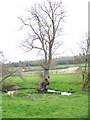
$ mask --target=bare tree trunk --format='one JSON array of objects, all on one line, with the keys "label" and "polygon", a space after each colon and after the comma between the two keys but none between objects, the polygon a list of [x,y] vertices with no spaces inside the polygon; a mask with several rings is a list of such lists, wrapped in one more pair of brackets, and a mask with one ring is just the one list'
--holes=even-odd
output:
[{"label": "bare tree trunk", "polygon": [[88,91],[90,91],[90,53],[88,56]]},{"label": "bare tree trunk", "polygon": [[47,85],[51,84],[50,83],[49,78],[50,80],[49,71],[52,58],[51,47],[50,45],[49,48],[50,49],[49,52],[49,59],[47,60],[48,53],[46,51],[45,54],[45,60],[44,65],[42,65],[44,72],[43,79],[40,83],[40,85],[38,91],[40,93],[46,93],[47,91],[47,87],[46,89]]},{"label": "bare tree trunk", "polygon": [[51,84],[50,83],[49,78],[50,80],[49,73],[49,69],[44,69],[44,74],[43,79],[40,83],[40,85],[38,91],[40,93],[47,93],[47,85]]},{"label": "bare tree trunk", "polygon": [[[86,89],[88,89],[88,82],[90,82],[88,81],[88,73],[87,73],[87,63],[85,64],[85,68],[82,74],[82,77],[83,77],[83,85],[82,85],[82,91],[85,91]],[[87,62],[87,61],[86,61]]]},{"label": "bare tree trunk", "polygon": [[48,79],[49,73],[49,69],[44,69],[44,79],[48,78],[46,79]]},{"label": "bare tree trunk", "polygon": [[84,81],[83,85],[82,86],[82,91],[84,91],[88,90],[88,86],[89,80],[87,77]]},{"label": "bare tree trunk", "polygon": [[88,90],[90,93],[90,70],[88,73]]},{"label": "bare tree trunk", "polygon": [[[87,64],[85,65],[85,70],[83,74],[84,74],[83,82],[84,80],[82,87],[82,91],[89,90],[90,88],[90,55],[87,56],[87,61],[86,61]],[[86,70],[87,66],[88,63],[88,74],[87,72],[87,68]]]}]

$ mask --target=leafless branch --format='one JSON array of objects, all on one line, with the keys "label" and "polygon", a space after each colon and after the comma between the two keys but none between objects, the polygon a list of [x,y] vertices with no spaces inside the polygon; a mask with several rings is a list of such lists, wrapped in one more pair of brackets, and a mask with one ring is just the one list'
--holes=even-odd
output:
[{"label": "leafless branch", "polygon": [[22,17],[19,17],[19,19],[22,23],[22,25],[20,29],[21,31],[24,26],[28,26],[30,29],[28,38],[23,41],[21,45],[22,47],[26,49],[26,51],[35,50],[35,49],[43,54],[44,60],[43,59],[43,64],[41,65],[44,70],[45,74],[44,77],[47,78],[46,76],[48,76],[49,72],[48,73],[49,69],[52,59],[52,57],[58,48],[62,45],[61,40],[56,37],[60,37],[60,35],[62,28],[65,17],[65,13],[64,8],[62,4],[62,2],[55,2],[47,0],[44,4],[35,4],[35,6],[33,6],[31,10],[27,10],[27,11],[29,14],[27,18],[27,19],[24,20]]}]

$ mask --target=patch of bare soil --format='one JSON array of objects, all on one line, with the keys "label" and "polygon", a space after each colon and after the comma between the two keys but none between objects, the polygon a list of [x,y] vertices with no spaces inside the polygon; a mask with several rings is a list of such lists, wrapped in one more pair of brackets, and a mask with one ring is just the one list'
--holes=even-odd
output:
[{"label": "patch of bare soil", "polygon": [[61,70],[61,73],[76,73],[80,72],[80,68],[78,67],[72,67],[65,69]]}]

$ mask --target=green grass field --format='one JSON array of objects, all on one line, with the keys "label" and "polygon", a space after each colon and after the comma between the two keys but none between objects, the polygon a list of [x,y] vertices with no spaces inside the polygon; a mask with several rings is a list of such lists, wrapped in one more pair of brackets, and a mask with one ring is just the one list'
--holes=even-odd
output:
[{"label": "green grass field", "polygon": [[18,77],[13,76],[15,77],[8,78],[8,80],[3,84],[15,84],[25,89],[18,90],[17,93],[12,96],[7,95],[9,94],[3,93],[2,96],[2,117],[5,118],[88,118],[88,94],[87,92],[83,92],[81,91],[82,77],[79,73],[75,74],[71,73],[73,74],[55,74],[51,75],[51,84],[47,87],[50,89],[61,91],[64,91],[73,92],[71,96],[63,96],[60,94],[51,93],[43,94],[38,94],[37,92],[38,84],[40,81],[40,79],[38,75],[28,75],[24,76],[26,79],[26,81],[23,81]]}]

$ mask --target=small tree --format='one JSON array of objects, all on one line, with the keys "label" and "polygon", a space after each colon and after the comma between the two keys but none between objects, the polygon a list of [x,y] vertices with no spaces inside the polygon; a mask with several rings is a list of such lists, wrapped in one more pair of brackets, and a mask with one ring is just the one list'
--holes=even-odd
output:
[{"label": "small tree", "polygon": [[44,71],[44,77],[42,82],[41,80],[40,87],[39,91],[45,91],[46,89],[46,87],[49,83],[49,72],[50,66],[52,59],[53,56],[56,51],[62,44],[62,43],[59,37],[61,36],[63,26],[62,26],[64,21],[65,15],[64,7],[63,6],[62,2],[52,2],[48,1],[42,4],[34,4],[36,5],[32,7],[30,11],[28,8],[27,13],[29,14],[27,18],[19,17],[23,25],[21,26],[20,30],[25,26],[29,27],[30,29],[29,33],[28,34],[26,39],[22,42],[21,47],[26,48],[24,49],[28,52],[36,49],[38,53],[40,53],[43,57],[43,63],[42,61],[41,65]]},{"label": "small tree", "polygon": [[23,80],[25,80],[22,75],[21,71],[14,68],[11,64],[12,63],[7,63],[6,64],[7,60],[4,55],[2,51],[0,51],[0,84],[8,78],[12,76],[18,76]]},{"label": "small tree", "polygon": [[86,35],[85,37],[81,42],[79,46],[81,51],[80,55],[79,56],[75,56],[75,57],[79,63],[83,63],[84,65],[85,66],[80,65],[81,70],[82,74],[83,83],[82,86],[82,91],[85,91],[88,87],[89,80],[88,75],[88,65],[90,64],[88,64],[90,60],[89,59],[88,50],[89,52],[89,44],[90,38]]},{"label": "small tree", "polygon": [[1,69],[0,74],[0,78],[1,76],[0,83],[1,83],[9,77],[13,75],[14,73],[15,75],[16,70],[15,70],[11,67],[9,63],[5,63],[7,60],[4,55],[2,51],[0,51],[0,69],[1,67],[0,71]]}]

